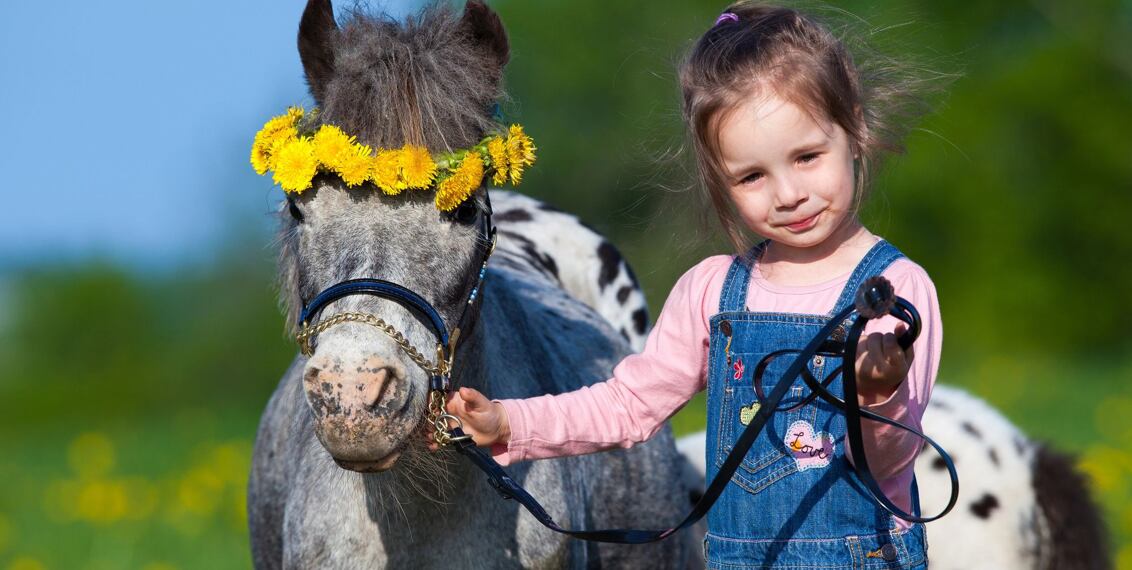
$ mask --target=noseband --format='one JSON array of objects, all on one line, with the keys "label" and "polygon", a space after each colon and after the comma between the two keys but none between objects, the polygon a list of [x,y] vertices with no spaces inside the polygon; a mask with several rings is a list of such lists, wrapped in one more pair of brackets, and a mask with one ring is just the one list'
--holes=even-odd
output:
[{"label": "noseband", "polygon": [[[438,444],[443,445],[470,437],[466,435],[452,435],[449,422],[462,426],[459,419],[446,413],[444,409],[445,396],[451,389],[452,360],[463,330],[473,325],[465,323],[484,280],[487,264],[496,244],[496,230],[492,222],[492,210],[489,196],[485,189],[478,240],[483,246],[482,261],[474,284],[471,288],[460,316],[450,334],[444,319],[431,303],[422,296],[402,285],[384,280],[372,278],[351,279],[337,283],[321,291],[309,302],[304,304],[299,319],[300,330],[296,336],[301,352],[309,358],[314,350],[311,342],[317,335],[338,324],[353,322],[374,326],[393,339],[410,359],[430,375],[429,420],[436,429],[434,436]],[[367,313],[349,312],[337,313],[312,325],[313,321],[329,303],[350,295],[369,295],[391,300],[408,309],[411,314],[429,328],[436,338],[435,362],[431,361],[408,341],[403,333],[377,316]]]}]

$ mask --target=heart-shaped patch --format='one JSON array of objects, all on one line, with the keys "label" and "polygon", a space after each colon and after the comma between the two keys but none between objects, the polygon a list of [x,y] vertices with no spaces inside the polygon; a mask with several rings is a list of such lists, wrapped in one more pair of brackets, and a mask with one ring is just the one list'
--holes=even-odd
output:
[{"label": "heart-shaped patch", "polygon": [[799,471],[815,468],[821,468],[829,465],[835,449],[832,435],[826,432],[815,432],[813,426],[808,422],[801,419],[792,423],[786,434],[784,441],[791,454],[795,459]]},{"label": "heart-shaped patch", "polygon": [[740,412],[740,422],[744,425],[748,425],[762,406],[759,402],[755,402],[748,406],[742,406]]}]

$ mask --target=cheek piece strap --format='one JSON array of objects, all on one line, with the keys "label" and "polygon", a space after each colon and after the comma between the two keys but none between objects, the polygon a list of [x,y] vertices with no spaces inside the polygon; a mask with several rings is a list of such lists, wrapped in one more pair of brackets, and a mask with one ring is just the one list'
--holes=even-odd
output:
[{"label": "cheek piece strap", "polygon": [[[868,320],[891,314],[908,325],[908,330],[897,340],[903,349],[910,347],[922,330],[919,313],[908,301],[895,295],[891,284],[879,275],[865,281],[857,292],[854,304],[835,315],[803,349],[795,351],[797,355],[765,400],[748,425],[701,498],[686,517],[674,527],[662,530],[569,530],[558,525],[540,504],[489,455],[475,446],[474,442],[458,427],[450,430],[454,447],[487,475],[488,481],[504,499],[515,499],[543,525],[557,532],[588,541],[629,544],[640,544],[662,540],[700,520],[719,497],[767,422],[776,410],[799,375],[814,394],[840,410],[846,417],[847,435],[853,467],[873,500],[892,515],[914,523],[923,523],[939,519],[951,511],[957,502],[959,486],[957,473],[951,458],[939,444],[916,429],[859,407],[855,368],[858,342]],[[929,517],[920,516],[918,496],[913,497],[913,513],[907,513],[890,501],[871,472],[865,452],[861,423],[862,418],[887,424],[915,434],[933,447],[943,460],[950,476],[951,490],[948,504],[939,514]],[[808,370],[807,364],[817,352],[840,356],[846,364],[831,372],[830,377],[819,383]],[[843,321],[856,317],[843,344],[830,339]],[[843,374],[843,397],[838,397],[827,389],[835,375]]]}]

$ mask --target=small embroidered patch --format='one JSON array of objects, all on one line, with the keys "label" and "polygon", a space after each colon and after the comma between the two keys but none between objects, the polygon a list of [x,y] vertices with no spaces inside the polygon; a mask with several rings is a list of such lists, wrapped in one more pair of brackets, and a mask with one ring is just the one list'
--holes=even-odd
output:
[{"label": "small embroidered patch", "polygon": [[733,375],[733,379],[738,380],[742,378],[744,370],[744,366],[741,359],[737,359],[733,366],[734,373]]},{"label": "small embroidered patch", "polygon": [[801,419],[791,424],[784,439],[786,445],[795,459],[799,471],[815,468],[821,468],[829,465],[835,449],[834,442],[832,435],[826,432],[815,432],[813,426],[808,422]]},{"label": "small embroidered patch", "polygon": [[740,412],[740,422],[744,425],[748,425],[762,406],[759,402],[755,402],[748,406],[742,406]]}]

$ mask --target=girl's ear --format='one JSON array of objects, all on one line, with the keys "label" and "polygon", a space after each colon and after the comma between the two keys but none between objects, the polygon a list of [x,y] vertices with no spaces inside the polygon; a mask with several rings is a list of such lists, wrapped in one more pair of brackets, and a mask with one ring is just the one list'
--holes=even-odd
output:
[{"label": "girl's ear", "polygon": [[325,88],[333,75],[334,63],[333,40],[338,31],[331,0],[309,0],[302,16],[298,37],[298,48],[309,88],[317,104],[321,106]]},{"label": "girl's ear", "polygon": [[461,20],[461,26],[470,36],[475,44],[485,49],[496,61],[500,70],[504,67],[509,60],[509,43],[506,32],[497,14],[481,1],[471,0],[466,3],[464,13]]}]

